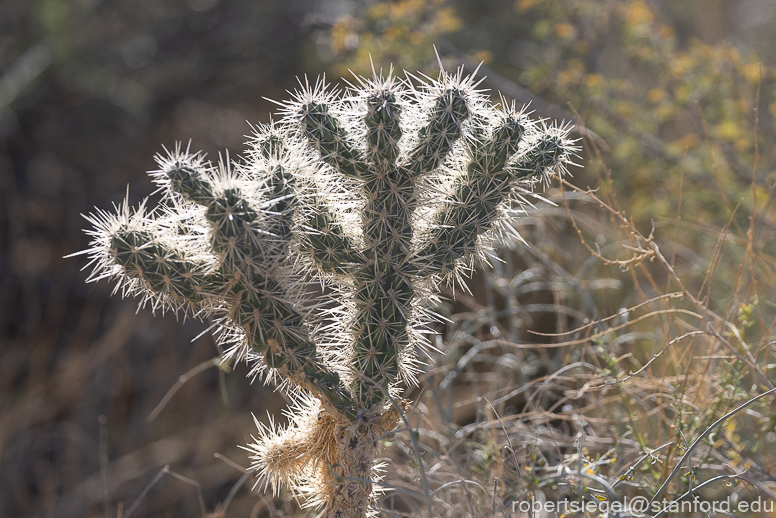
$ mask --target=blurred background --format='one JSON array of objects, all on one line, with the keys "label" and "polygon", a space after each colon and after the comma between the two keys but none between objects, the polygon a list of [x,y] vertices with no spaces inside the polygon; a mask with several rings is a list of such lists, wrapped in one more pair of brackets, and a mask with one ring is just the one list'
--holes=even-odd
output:
[{"label": "blurred background", "polygon": [[[396,0],[3,0],[0,4],[0,516],[61,517],[112,516],[138,502],[134,516],[181,517],[220,512],[228,501],[228,516],[266,516],[296,513],[295,502],[249,492],[250,482],[231,493],[249,463],[242,449],[254,427],[251,415],[279,414],[285,403],[281,395],[246,378],[245,365],[228,372],[212,366],[219,353],[205,323],[136,307],[139,301],[113,296],[110,282],[86,283],[85,257],[62,258],[89,246],[82,215],[129,197],[135,205],[154,190],[146,171],[154,168],[153,155],[182,141],[215,157],[224,152],[240,156],[251,123],[268,121],[274,105],[263,98],[284,99],[302,76],[352,77],[349,71],[370,75],[370,54],[377,68],[438,73],[435,45],[447,69],[482,66],[483,86],[532,106],[537,116],[585,122],[590,130],[582,164],[593,154],[606,161],[613,181],[599,185],[600,193],[614,193],[630,219],[648,234],[651,225],[673,237],[678,270],[701,282],[718,245],[715,229],[725,225],[746,235],[752,213],[758,212],[757,240],[765,252],[773,248],[775,210],[770,201],[776,177],[776,0]],[[589,319],[615,314],[633,302],[628,271],[600,272],[558,208],[545,217],[530,215],[521,231],[535,252],[509,251],[495,273],[481,274],[488,282],[440,310],[471,326],[465,336],[507,337],[511,341],[551,342],[527,331],[564,332]],[[569,359],[557,350],[520,349],[508,378],[513,387],[555,371]],[[460,341],[461,326],[439,327],[451,352],[425,380],[453,389],[457,363],[475,342]],[[748,451],[759,452],[763,480],[776,473],[774,457],[762,452],[773,424],[767,415],[753,427]],[[471,401],[439,414],[451,428],[476,423],[486,410]],[[585,264],[592,299],[557,287]],[[534,304],[534,314],[482,319],[483,308]],[[574,170],[574,185],[596,186],[599,169],[588,165]],[[719,289],[725,298],[739,288],[734,270],[721,269]],[[148,417],[182,375],[191,375],[151,422]],[[590,234],[601,250],[614,241],[603,231]],[[514,413],[526,398],[505,399],[499,408]],[[584,231],[609,221],[600,212]],[[776,293],[764,287],[760,298],[776,301]],[[454,401],[465,401],[469,389],[460,389]],[[759,263],[771,275],[775,267],[766,260]],[[548,409],[558,398],[536,403]]]}]

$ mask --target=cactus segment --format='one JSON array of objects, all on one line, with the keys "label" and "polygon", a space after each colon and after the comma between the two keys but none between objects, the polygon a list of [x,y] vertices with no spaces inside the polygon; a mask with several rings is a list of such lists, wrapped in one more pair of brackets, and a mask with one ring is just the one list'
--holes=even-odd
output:
[{"label": "cactus segment", "polygon": [[453,271],[458,260],[477,252],[478,239],[489,230],[498,217],[498,208],[507,198],[511,190],[513,177],[505,169],[506,162],[516,153],[524,134],[531,129],[531,121],[521,113],[505,113],[491,135],[482,135],[478,138],[472,139],[468,146],[470,159],[464,173],[456,179],[452,194],[443,208],[434,217],[434,229],[424,247],[418,251],[418,263],[428,275],[440,274],[444,276]]},{"label": "cactus segment", "polygon": [[417,177],[434,171],[444,160],[452,150],[455,143],[462,135],[462,125],[471,114],[463,91],[458,88],[447,88],[437,97],[429,114],[429,119],[426,125],[422,127],[418,134],[418,143],[410,154],[410,161],[407,167],[413,177]]},{"label": "cactus segment", "polygon": [[363,256],[357,251],[352,239],[346,234],[329,209],[322,201],[315,202],[317,210],[306,218],[302,226],[304,233],[301,240],[301,249],[309,253],[314,263],[322,273],[333,274],[349,274],[353,266],[363,262]]},{"label": "cactus segment", "polygon": [[121,266],[127,278],[136,280],[150,290],[156,293],[169,304],[176,307],[187,306],[193,308],[216,295],[213,290],[224,283],[218,272],[208,272],[209,266],[180,253],[173,248],[155,240],[154,235],[147,230],[132,230],[126,225],[121,225],[109,239],[108,254],[112,257],[116,264]]},{"label": "cactus segment", "polygon": [[514,164],[510,164],[509,175],[516,179],[540,179],[546,184],[551,173],[562,174],[567,173],[566,164],[570,163],[576,149],[568,138],[569,127],[550,126],[543,128],[535,138],[534,142]]},{"label": "cactus segment", "polygon": [[348,134],[343,128],[339,121],[329,113],[329,108],[327,104],[312,101],[302,106],[299,115],[299,119],[304,127],[304,131],[309,143],[320,155],[322,160],[327,163],[338,172],[348,177],[359,178],[363,172],[363,160],[360,153],[348,144]]},{"label": "cactus segment", "polygon": [[398,159],[400,152],[399,142],[402,136],[402,130],[400,120],[402,108],[398,101],[396,92],[389,85],[376,91],[367,98],[367,111],[364,120],[367,129],[366,136],[367,155],[372,166],[376,169],[388,170]]}]

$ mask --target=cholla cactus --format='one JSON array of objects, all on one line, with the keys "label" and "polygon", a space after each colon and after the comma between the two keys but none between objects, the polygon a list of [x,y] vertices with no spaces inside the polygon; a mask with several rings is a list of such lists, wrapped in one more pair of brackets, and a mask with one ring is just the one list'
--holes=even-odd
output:
[{"label": "cholla cactus", "polygon": [[[151,174],[165,195],[165,202],[154,211],[130,210],[125,202],[116,215],[100,211],[89,219],[94,223],[92,256],[96,266],[92,279],[117,278],[124,294],[139,294],[156,308],[187,311],[197,315],[216,314],[229,355],[255,363],[255,372],[284,384],[296,400],[286,427],[262,426],[250,450],[257,475],[276,490],[286,484],[328,518],[362,517],[373,515],[378,439],[396,427],[407,402],[401,399],[400,382],[415,382],[416,354],[425,347],[424,326],[433,319],[429,309],[439,282],[461,282],[461,275],[508,226],[503,224],[522,204],[525,187],[562,173],[575,149],[564,128],[537,123],[502,100],[500,109],[492,106],[472,78],[442,72],[438,81],[377,75],[371,80],[361,78],[344,93],[328,88],[323,81],[301,87],[292,100],[282,104],[282,122],[257,128],[246,161],[216,166],[180,148],[158,159],[159,169]],[[312,294],[309,282],[323,283],[334,296],[322,299]]]}]

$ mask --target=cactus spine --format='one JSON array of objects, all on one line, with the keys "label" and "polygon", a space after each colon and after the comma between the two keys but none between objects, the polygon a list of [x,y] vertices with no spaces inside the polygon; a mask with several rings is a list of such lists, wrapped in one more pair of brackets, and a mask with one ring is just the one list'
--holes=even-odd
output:
[{"label": "cactus spine", "polygon": [[[157,158],[159,169],[151,174],[166,196],[154,211],[130,210],[126,202],[113,214],[100,211],[88,218],[94,223],[91,257],[96,264],[92,279],[117,278],[124,294],[138,294],[158,308],[219,315],[220,339],[229,344],[228,355],[251,362],[268,378],[283,383],[297,401],[289,410],[287,427],[261,426],[253,444],[247,446],[259,477],[276,489],[287,484],[327,518],[370,517],[375,511],[375,461],[379,438],[397,425],[406,402],[401,399],[399,382],[414,383],[417,350],[424,348],[423,326],[432,319],[428,307],[440,282],[462,279],[460,275],[506,226],[509,208],[520,207],[525,186],[563,172],[575,149],[564,128],[537,123],[502,100],[500,109],[491,106],[473,78],[459,71],[434,81],[411,76],[399,81],[392,75],[362,78],[343,95],[320,82],[304,86],[283,106],[281,123],[257,127],[246,161],[215,166],[198,155],[179,149]],[[306,285],[312,279],[329,287],[337,301],[315,299]]]}]

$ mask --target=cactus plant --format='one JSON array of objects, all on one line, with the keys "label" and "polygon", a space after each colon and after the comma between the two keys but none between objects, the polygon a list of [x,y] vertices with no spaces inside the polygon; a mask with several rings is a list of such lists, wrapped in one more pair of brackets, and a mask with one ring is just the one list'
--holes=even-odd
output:
[{"label": "cactus plant", "polygon": [[[462,282],[462,274],[509,225],[505,225],[522,205],[527,186],[563,172],[575,149],[566,128],[538,123],[502,99],[499,108],[492,106],[476,80],[459,70],[452,75],[442,71],[438,80],[410,75],[399,81],[391,72],[358,79],[343,92],[328,87],[323,79],[310,86],[306,81],[282,107],[280,122],[256,126],[247,156],[241,162],[212,164],[201,155],[179,147],[157,158],[159,169],[151,173],[165,198],[155,210],[131,209],[126,202],[113,213],[99,211],[88,218],[93,222],[91,256],[96,265],[91,279],[115,278],[123,294],[140,295],[155,308],[218,316],[219,339],[228,344],[227,356],[252,362],[255,373],[282,384],[296,402],[288,411],[288,426],[261,425],[249,449],[257,476],[276,490],[285,484],[328,518],[362,517],[374,514],[377,440],[396,427],[407,404],[401,397],[401,382],[413,384],[418,367],[417,354],[427,345],[426,332],[440,282]],[[325,285],[325,298],[310,288],[311,281]]]}]

